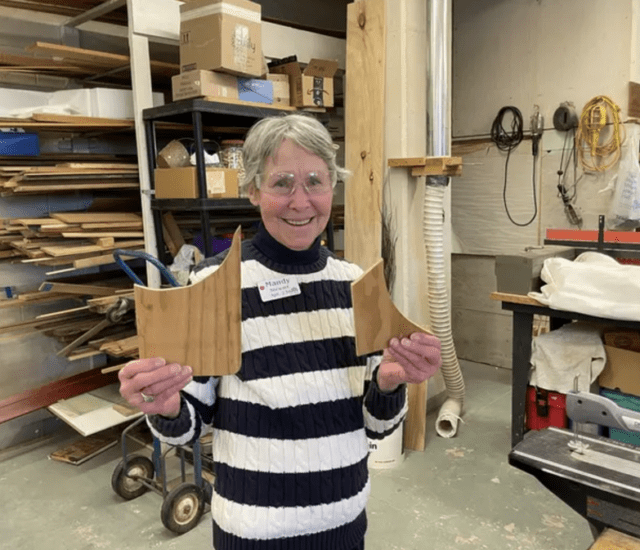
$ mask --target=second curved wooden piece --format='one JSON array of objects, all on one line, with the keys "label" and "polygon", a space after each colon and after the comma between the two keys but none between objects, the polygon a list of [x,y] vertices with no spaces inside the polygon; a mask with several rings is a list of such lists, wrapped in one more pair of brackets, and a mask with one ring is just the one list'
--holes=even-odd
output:
[{"label": "second curved wooden piece", "polygon": [[221,376],[235,373],[240,369],[241,357],[241,287],[240,264],[240,227],[235,232],[229,253],[218,269],[200,282],[185,287],[161,289],[151,289],[135,285],[136,318],[139,343],[140,357],[163,357],[166,361],[192,366],[194,376]]},{"label": "second curved wooden piece", "polygon": [[391,338],[407,336],[414,332],[420,332],[432,334],[429,330],[416,324],[409,320],[400,313],[392,301],[386,286],[384,277],[383,260],[381,259],[350,285],[351,289],[356,337],[356,351],[359,356],[382,350],[387,347]]}]

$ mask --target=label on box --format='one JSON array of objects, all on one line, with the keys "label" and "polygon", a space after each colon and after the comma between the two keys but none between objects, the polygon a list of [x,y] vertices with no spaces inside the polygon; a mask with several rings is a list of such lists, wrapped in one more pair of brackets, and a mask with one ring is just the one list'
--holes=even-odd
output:
[{"label": "label on box", "polygon": [[225,172],[216,170],[212,171],[207,170],[206,174],[206,178],[207,194],[209,196],[216,194],[222,194],[226,192],[225,177]]}]

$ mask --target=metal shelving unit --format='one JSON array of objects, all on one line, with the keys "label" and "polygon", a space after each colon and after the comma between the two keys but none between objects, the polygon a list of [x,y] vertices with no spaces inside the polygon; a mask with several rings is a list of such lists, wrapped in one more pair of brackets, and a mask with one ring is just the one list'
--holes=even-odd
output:
[{"label": "metal shelving unit", "polygon": [[[234,127],[248,130],[255,122],[264,117],[293,112],[289,109],[282,109],[256,104],[241,104],[212,101],[201,99],[187,99],[148,109],[144,109],[142,115],[145,126],[147,157],[151,192],[150,205],[153,216],[158,251],[158,255],[162,260],[164,253],[164,244],[162,232],[162,211],[184,211],[199,212],[205,257],[212,255],[211,236],[211,225],[213,221],[220,221],[231,213],[242,216],[235,221],[242,220],[246,221],[259,220],[259,212],[246,198],[218,199],[207,199],[203,133],[205,127]],[[199,198],[193,199],[153,199],[154,181],[154,173],[158,151],[156,126],[158,122],[182,123],[191,125],[194,142]],[[333,251],[333,227],[330,220],[327,230],[328,247]]]}]

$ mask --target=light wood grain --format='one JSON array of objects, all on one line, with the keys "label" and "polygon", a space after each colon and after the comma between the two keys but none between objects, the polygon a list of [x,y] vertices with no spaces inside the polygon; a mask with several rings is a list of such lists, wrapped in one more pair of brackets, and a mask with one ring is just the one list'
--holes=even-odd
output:
[{"label": "light wood grain", "polygon": [[[58,44],[42,42],[37,42],[25,49],[28,51],[37,54],[46,55],[57,59],[61,58],[67,62],[72,62],[74,66],[90,68],[96,72],[123,67],[131,65],[129,56],[94,50],[72,47]],[[150,61],[151,70],[153,74],[164,75],[170,77],[179,73],[179,65],[165,62],[155,61]]]},{"label": "light wood grain", "polygon": [[640,539],[625,534],[609,528],[606,528],[596,541],[590,548],[590,550],[640,550]]},{"label": "light wood grain", "polygon": [[52,212],[51,217],[69,224],[99,223],[120,222],[128,222],[137,223],[142,221],[140,215],[132,213],[119,213],[115,212],[111,213],[93,212],[85,213],[63,212],[53,213]]},{"label": "light wood grain", "polygon": [[66,283],[51,281],[53,282],[43,282],[38,290],[42,291],[53,292],[68,294],[83,295],[88,295],[109,296],[114,294],[118,288],[114,287],[84,284],[78,284]]},{"label": "light wood grain", "polygon": [[347,46],[346,69],[349,77],[346,81],[346,97],[354,99],[345,104],[345,162],[352,175],[345,189],[345,258],[365,268],[371,265],[381,256],[382,214],[382,189],[384,170],[385,64],[386,55],[385,30],[386,5],[384,0],[356,1],[347,5]]},{"label": "light wood grain", "polygon": [[403,443],[405,448],[417,451],[424,451],[426,444],[426,430],[427,400],[428,380],[420,384],[412,384],[408,385],[408,399],[409,405],[406,419]]},{"label": "light wood grain", "polygon": [[384,276],[383,260],[381,259],[351,285],[356,337],[356,351],[359,356],[382,350],[387,347],[390,339],[394,337],[400,338],[409,335],[414,332],[420,332],[432,334],[429,330],[414,323],[403,316],[393,303],[386,286]]},{"label": "light wood grain", "polygon": [[494,292],[490,294],[490,298],[493,300],[528,305],[542,306],[547,307],[539,301],[524,295],[520,295],[498,292]]},{"label": "light wood grain", "polygon": [[241,359],[241,293],[240,270],[240,227],[235,232],[229,253],[220,267],[205,279],[193,285],[179,288],[151,289],[135,285],[136,317],[140,357],[162,357],[168,361],[191,366],[195,376],[219,376],[233,374],[239,370]]}]

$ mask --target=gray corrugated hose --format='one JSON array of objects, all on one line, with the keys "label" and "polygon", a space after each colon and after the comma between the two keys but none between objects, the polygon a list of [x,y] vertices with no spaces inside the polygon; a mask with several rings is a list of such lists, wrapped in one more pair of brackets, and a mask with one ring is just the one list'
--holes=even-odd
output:
[{"label": "gray corrugated hose", "polygon": [[432,183],[438,178],[429,178],[425,190],[423,227],[428,267],[429,302],[431,329],[441,341],[442,351],[442,365],[441,370],[448,393],[448,398],[440,409],[436,423],[436,431],[440,436],[450,438],[456,435],[458,425],[463,409],[465,390],[464,382],[457,357],[452,336],[450,303],[446,278],[443,238],[443,201],[446,185]]}]

